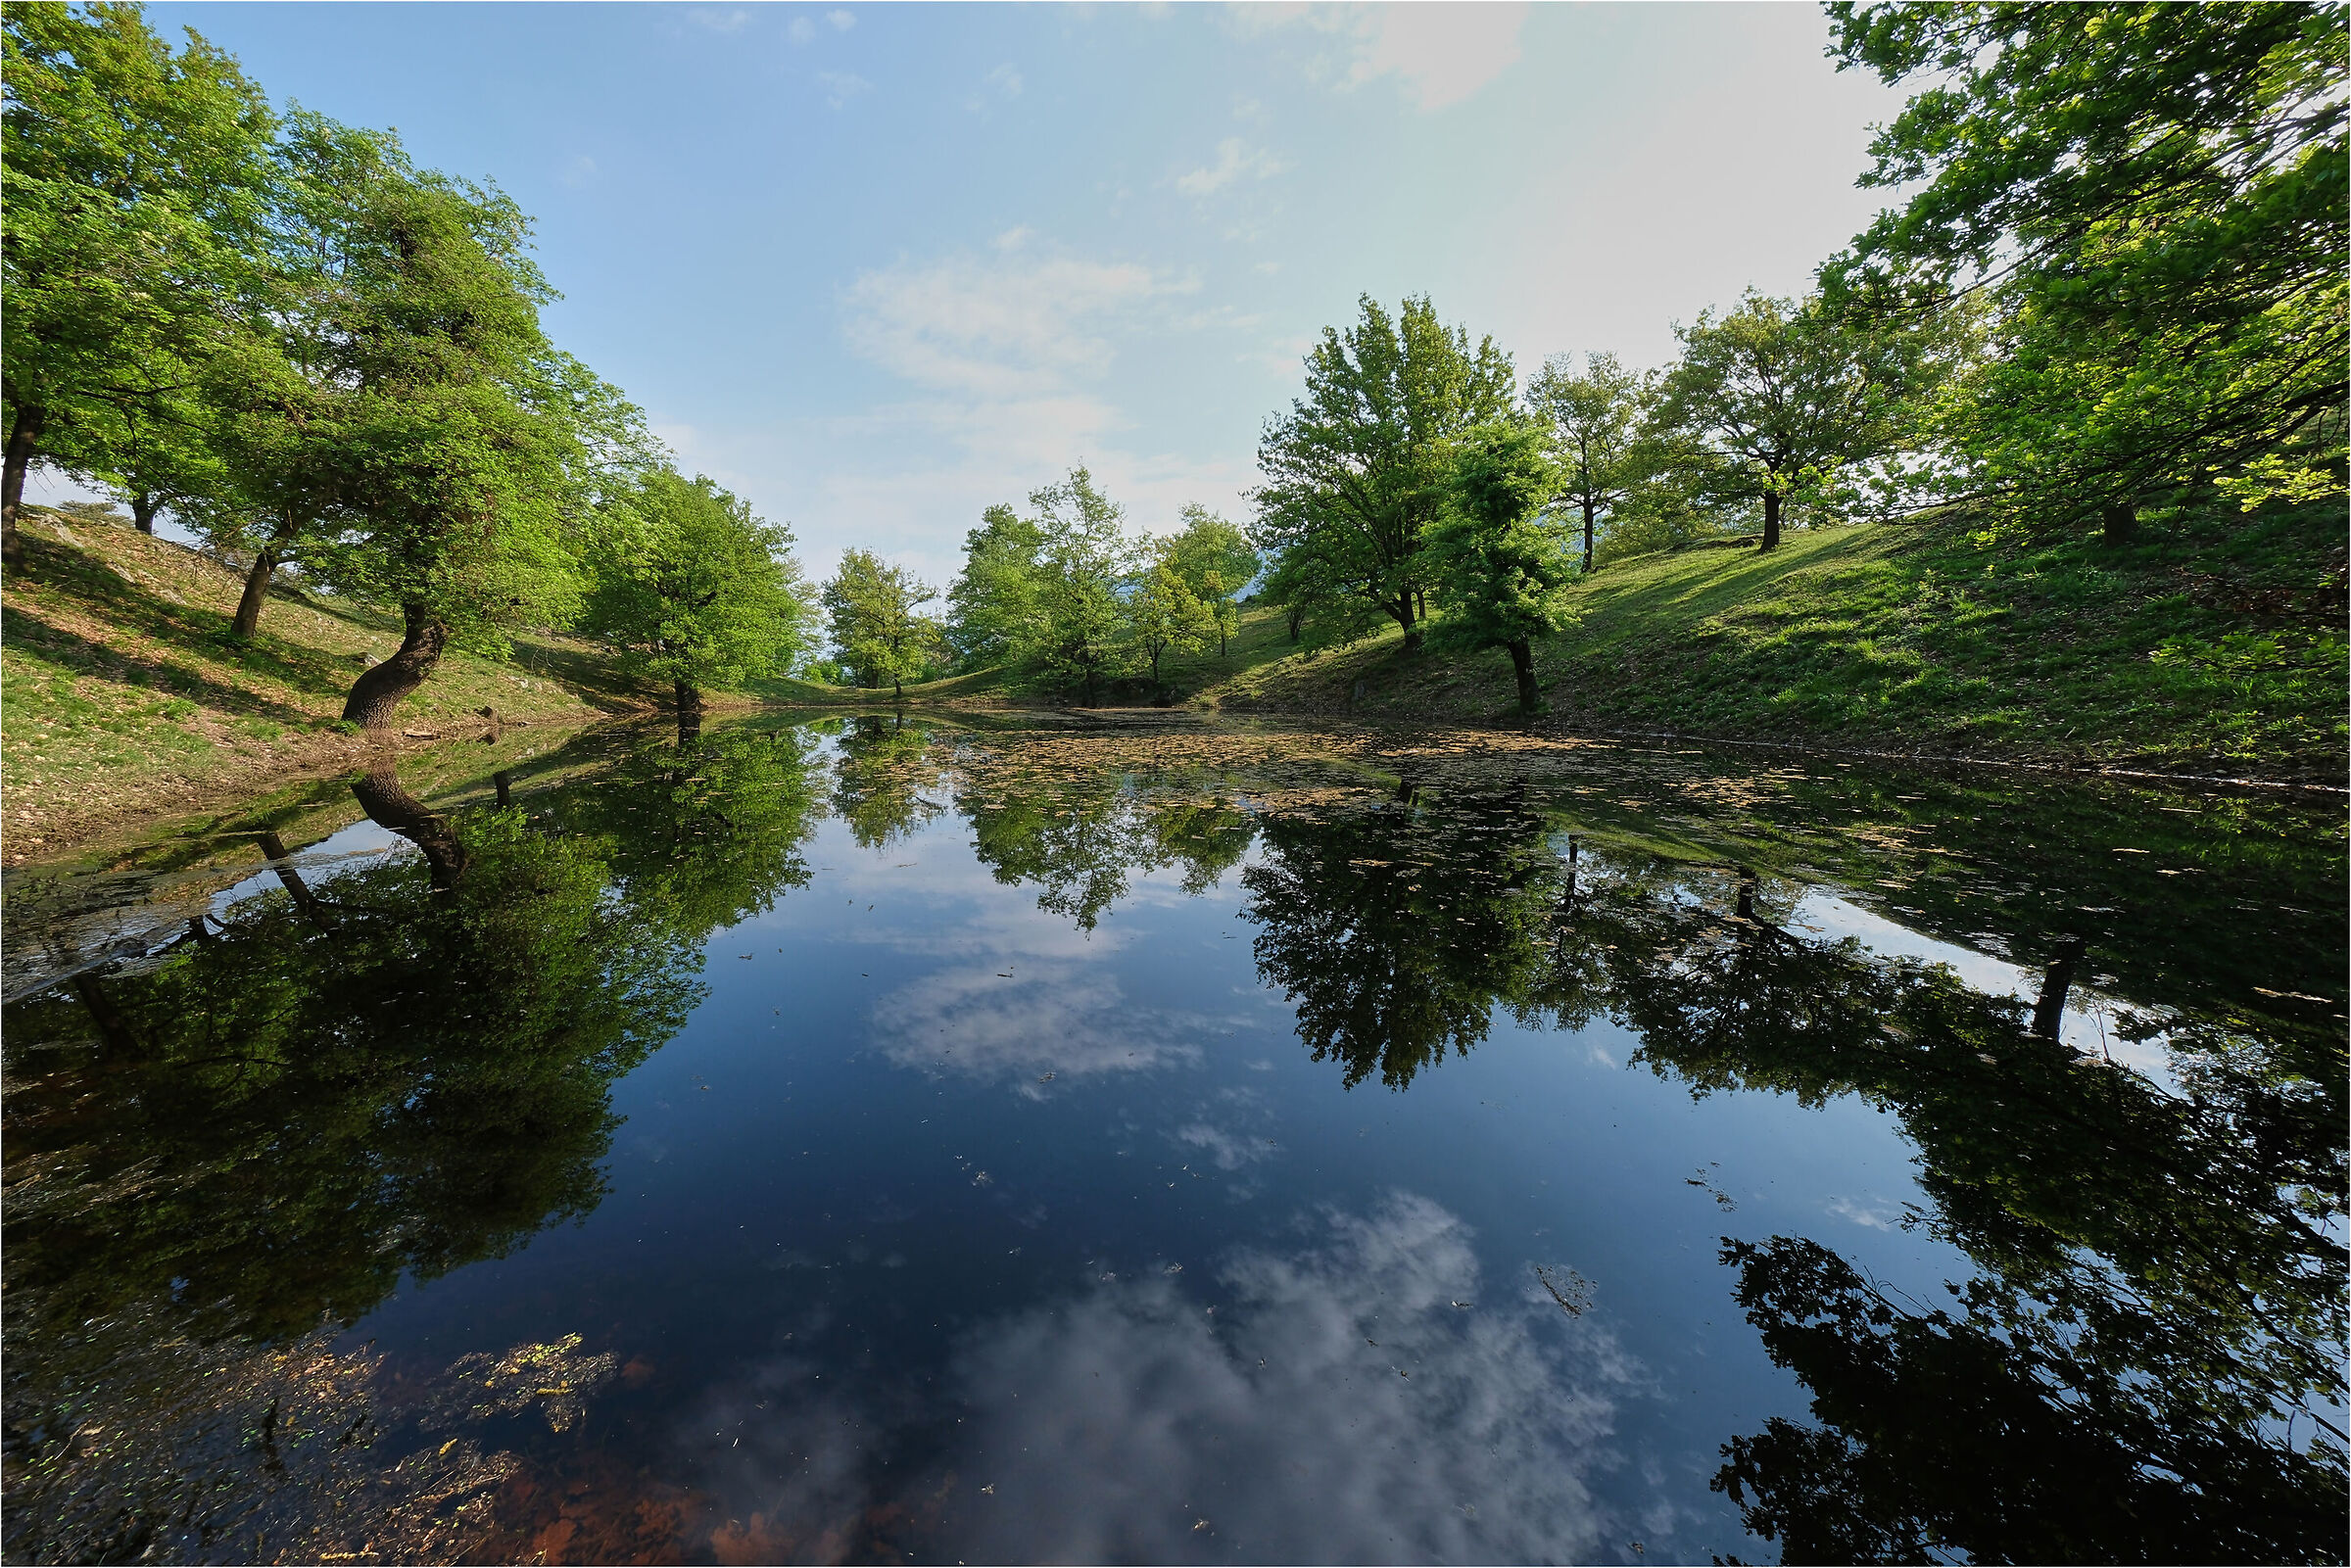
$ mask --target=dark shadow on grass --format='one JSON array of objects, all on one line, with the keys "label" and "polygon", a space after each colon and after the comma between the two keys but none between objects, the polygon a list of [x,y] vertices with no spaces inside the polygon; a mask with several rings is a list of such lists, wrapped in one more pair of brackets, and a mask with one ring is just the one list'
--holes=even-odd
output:
[{"label": "dark shadow on grass", "polygon": [[122,678],[166,693],[184,697],[220,713],[267,719],[291,726],[309,726],[316,721],[316,715],[286,703],[261,697],[168,662],[131,655],[48,624],[33,613],[9,606],[0,633],[22,650],[80,672]]},{"label": "dark shadow on grass", "polygon": [[[129,582],[110,567],[83,553],[28,534],[25,543],[34,574],[44,586],[94,617],[162,641],[195,658],[237,665],[247,671],[321,696],[341,696],[359,673],[347,657],[287,642],[264,630],[248,643],[228,639],[228,614],[169,601]],[[100,660],[168,674],[175,687],[190,684],[186,673],[139,659],[47,625],[31,608],[11,611],[40,625],[48,641],[91,650],[83,662],[91,668]],[[236,700],[220,704],[225,710],[279,717],[291,711],[304,723],[312,715],[266,703],[212,683],[206,689],[233,694]]]}]

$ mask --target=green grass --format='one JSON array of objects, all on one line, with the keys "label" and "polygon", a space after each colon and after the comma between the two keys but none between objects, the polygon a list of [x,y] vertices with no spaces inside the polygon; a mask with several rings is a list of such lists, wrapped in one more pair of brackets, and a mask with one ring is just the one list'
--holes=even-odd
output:
[{"label": "green grass", "polygon": [[[2321,504],[2263,515],[2153,518],[2143,544],[2115,550],[2090,540],[2021,546],[1978,539],[1957,522],[1840,527],[1790,535],[1780,549],[1663,552],[1609,565],[1575,592],[1578,626],[1538,647],[1538,673],[1558,724],[1850,745],[1862,749],[1983,756],[2340,783],[2344,772],[2346,678],[2340,505]],[[1353,714],[1380,720],[1510,718],[1515,698],[1504,654],[1404,654],[1397,631],[1315,657],[1277,647],[1278,612],[1251,611],[1252,651],[1271,650],[1202,692],[1224,708]]]},{"label": "green grass", "polygon": [[[52,848],[125,817],[176,804],[206,791],[240,792],[271,775],[349,748],[353,738],[338,721],[350,686],[370,659],[388,655],[401,641],[397,618],[378,609],[283,591],[271,594],[258,637],[241,643],[226,634],[242,586],[239,574],[195,551],[131,531],[29,510],[24,524],[29,573],[0,594],[0,770],[13,861],[24,847]],[[453,652],[399,712],[399,728],[425,734],[481,730],[480,708],[541,724],[581,723],[613,708],[639,706],[594,648],[562,638],[520,639],[508,660]]]}]

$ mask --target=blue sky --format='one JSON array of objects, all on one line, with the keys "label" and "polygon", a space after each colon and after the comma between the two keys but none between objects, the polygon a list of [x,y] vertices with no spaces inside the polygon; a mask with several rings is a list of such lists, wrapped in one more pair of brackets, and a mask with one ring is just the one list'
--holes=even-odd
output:
[{"label": "blue sky", "polygon": [[1430,293],[1443,316],[1494,337],[1528,374],[1551,353],[1607,349],[1649,364],[1670,356],[1670,324],[1753,286],[1791,293],[1885,201],[1855,188],[1872,123],[1893,118],[1897,95],[1823,59],[1827,23],[1811,5],[1252,7],[173,4],[150,8],[160,30],[191,25],[234,53],[268,93],[357,124],[397,127],[419,163],[502,184],[537,218],[541,262],[565,299],[549,315],[554,338],[638,401],[687,471],[707,472],[796,532],[803,560],[821,577],[849,544],[904,558],[943,586],[983,505],[1021,499],[1082,457],[1138,523],[1165,528],[1194,499],[1245,520],[1259,426],[1299,391],[1301,352],[1321,327],[1351,318],[1357,294]]}]

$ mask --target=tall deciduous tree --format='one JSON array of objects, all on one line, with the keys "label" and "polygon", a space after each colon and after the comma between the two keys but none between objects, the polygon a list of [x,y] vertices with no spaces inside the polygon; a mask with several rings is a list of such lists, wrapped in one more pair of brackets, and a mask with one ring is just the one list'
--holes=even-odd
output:
[{"label": "tall deciduous tree", "polygon": [[580,591],[566,536],[586,513],[598,449],[583,436],[612,411],[618,399],[546,342],[537,307],[553,296],[527,256],[528,221],[507,197],[387,160],[355,172],[336,222],[334,287],[323,296],[309,349],[327,373],[305,381],[334,425],[311,430],[309,482],[334,501],[306,564],[336,587],[401,608],[405,634],[399,650],[359,677],[343,717],[371,729],[389,725],[397,704],[426,680],[453,638],[498,648],[507,626],[568,619]]},{"label": "tall deciduous tree", "polygon": [[903,682],[920,677],[944,650],[943,629],[937,620],[919,614],[920,606],[938,597],[936,590],[918,580],[907,567],[884,561],[873,552],[853,548],[844,551],[837,575],[821,590],[832,641],[842,661],[856,671],[860,686],[877,687],[887,682],[901,698]]},{"label": "tall deciduous tree", "polygon": [[22,566],[16,520],[25,475],[35,460],[99,472],[115,468],[132,425],[172,420],[215,343],[265,202],[265,159],[272,123],[265,100],[230,58],[192,33],[176,54],[144,24],[137,5],[26,5],[10,7],[3,23],[7,99],[0,117],[0,280],[9,302],[0,333],[7,446],[0,475],[0,551],[11,570]]},{"label": "tall deciduous tree", "polygon": [[1542,509],[1558,495],[1564,475],[1547,451],[1548,432],[1527,423],[1498,421],[1472,429],[1457,443],[1447,512],[1429,532],[1428,547],[1444,618],[1439,624],[1440,640],[1468,647],[1503,647],[1511,659],[1521,711],[1532,714],[1542,706],[1532,659],[1532,641],[1561,631],[1571,620],[1564,594],[1577,572],[1567,539],[1542,519]]},{"label": "tall deciduous tree", "polygon": [[1205,646],[1220,629],[1216,610],[1196,594],[1173,559],[1174,552],[1163,542],[1140,570],[1126,600],[1127,622],[1136,646],[1147,660],[1154,689],[1161,689],[1161,659],[1167,651],[1187,651]]},{"label": "tall deciduous tree", "polygon": [[583,608],[581,629],[618,646],[624,664],[642,675],[671,683],[681,715],[700,710],[704,689],[789,669],[807,643],[810,615],[790,530],[761,521],[745,502],[700,475],[691,482],[664,468],[615,496],[602,507],[588,555],[593,584]]},{"label": "tall deciduous tree", "polygon": [[1677,328],[1683,354],[1663,378],[1654,428],[1670,459],[1687,470],[1697,488],[1726,501],[1760,501],[1763,513],[1761,549],[1777,547],[1788,502],[1823,504],[1849,493],[1854,468],[1886,454],[1897,442],[1921,362],[1923,336],[1830,315],[1816,300],[1775,300],[1751,291],[1736,309],[1720,316],[1709,310],[1690,326]]},{"label": "tall deciduous tree", "polygon": [[1550,426],[1554,447],[1564,467],[1562,497],[1578,505],[1582,519],[1581,570],[1593,570],[1598,521],[1624,499],[1638,478],[1636,451],[1643,418],[1654,393],[1654,377],[1623,367],[1613,354],[1589,354],[1579,374],[1568,356],[1550,358],[1528,388],[1527,403]]},{"label": "tall deciduous tree", "polygon": [[1286,555],[1302,551],[1319,558],[1321,578],[1342,585],[1359,607],[1358,629],[1384,614],[1403,629],[1408,647],[1419,645],[1428,575],[1420,554],[1423,531],[1442,510],[1448,441],[1473,425],[1511,412],[1516,389],[1511,360],[1487,338],[1472,348],[1464,329],[1444,327],[1426,297],[1407,298],[1395,317],[1365,295],[1359,322],[1344,333],[1329,327],[1306,358],[1307,395],[1269,421],[1260,439],[1257,541]]},{"label": "tall deciduous tree", "polygon": [[1186,503],[1179,511],[1185,526],[1168,541],[1168,560],[1193,594],[1207,607],[1213,619],[1221,657],[1238,625],[1238,598],[1262,569],[1262,558],[1241,528],[1199,503]]},{"label": "tall deciduous tree", "polygon": [[1128,672],[1130,650],[1121,594],[1128,552],[1123,510],[1097,488],[1088,470],[1080,463],[1061,484],[1040,488],[1030,497],[1039,534],[1036,614],[1032,639],[1022,650],[1025,665],[1061,689],[1079,688],[1090,707],[1096,700],[1100,684]]},{"label": "tall deciduous tree", "polygon": [[1044,542],[1042,530],[1005,503],[985,508],[982,526],[967,533],[964,566],[948,593],[947,636],[961,661],[970,668],[1008,662],[1037,639],[1039,555]]},{"label": "tall deciduous tree", "polygon": [[1996,355],[1980,379],[1944,406],[1945,428],[1975,465],[1974,486],[1992,495],[2055,499],[2127,535],[2133,507],[2150,491],[2212,478],[2250,507],[2271,497],[2309,499],[2340,491],[2344,448],[2346,123],[2351,115],[2342,65],[2351,17],[2340,4],[1895,5],[1832,3],[1839,68],[1869,68],[1890,83],[1932,72],[1932,81],[1878,137],[1866,185],[1924,185],[1823,272],[1831,297],[1869,309],[1936,308],[1970,293],[1989,298]]}]

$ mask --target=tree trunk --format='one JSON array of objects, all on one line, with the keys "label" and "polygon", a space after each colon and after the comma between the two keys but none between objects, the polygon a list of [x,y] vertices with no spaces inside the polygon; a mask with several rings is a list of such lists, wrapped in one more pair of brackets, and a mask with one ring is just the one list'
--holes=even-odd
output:
[{"label": "tree trunk", "polygon": [[266,595],[277,562],[272,546],[264,546],[258,553],[247,574],[241,597],[230,628],[231,637],[248,641],[257,632]]},{"label": "tree trunk", "polygon": [[1296,605],[1286,607],[1289,641],[1295,645],[1301,641],[1304,611]]},{"label": "tree trunk", "polygon": [[673,691],[676,710],[681,715],[690,713],[699,715],[705,706],[702,694],[697,686],[689,681],[681,679],[673,682]]},{"label": "tree trunk", "polygon": [[502,810],[511,807],[511,770],[501,770],[493,775],[492,781],[495,788],[497,806]]},{"label": "tree trunk", "polygon": [[2057,1040],[2075,968],[2086,953],[2086,940],[2078,935],[2061,938],[2056,956],[2046,968],[2041,988],[2035,1009],[2030,1031],[2036,1037]]},{"label": "tree trunk", "polygon": [[1162,684],[1160,678],[1161,656],[1161,650],[1155,648],[1152,653],[1151,660],[1152,681],[1155,691],[1159,689]]},{"label": "tree trunk", "polygon": [[2115,501],[2107,504],[2101,511],[2102,536],[2104,544],[2109,546],[2118,546],[2134,543],[2137,534],[2137,520],[2135,508],[2129,501]]},{"label": "tree trunk", "polygon": [[366,817],[417,844],[426,859],[435,890],[452,890],[466,872],[467,855],[450,824],[408,793],[399,781],[392,762],[386,758],[372,763],[367,773],[351,785]]},{"label": "tree trunk", "polygon": [[1759,551],[1769,551],[1779,545],[1781,537],[1781,516],[1782,497],[1775,491],[1767,491],[1764,496],[1764,522]]},{"label": "tree trunk", "polygon": [[259,845],[274,873],[305,916],[321,930],[332,930],[334,923],[316,896],[307,885],[292,863],[290,852],[273,830],[260,835]]},{"label": "tree trunk", "polygon": [[397,704],[422,685],[434,669],[446,646],[450,629],[421,602],[404,602],[404,643],[394,655],[364,671],[354,685],[344,710],[343,719],[373,731],[390,727]]},{"label": "tree trunk", "polygon": [[902,679],[893,674],[893,703],[902,703],[903,698],[902,688]]},{"label": "tree trunk", "polygon": [[1592,572],[1595,547],[1595,523],[1597,508],[1596,503],[1588,498],[1582,502],[1583,518],[1583,543],[1581,571],[1588,576]]},{"label": "tree trunk", "polygon": [[73,977],[73,988],[99,1029],[102,1038],[111,1051],[123,1055],[143,1055],[146,1048],[131,1025],[103,988],[97,975],[86,972]]},{"label": "tree trunk", "polygon": [[1506,643],[1515,675],[1521,711],[1529,715],[1537,712],[1541,706],[1529,641],[1521,639]]},{"label": "tree trunk", "polygon": [[160,508],[160,499],[151,492],[142,490],[133,492],[129,498],[134,525],[140,533],[150,536],[154,535],[154,520]]},{"label": "tree trunk", "polygon": [[1398,600],[1388,605],[1388,612],[1398,621],[1404,632],[1403,645],[1406,651],[1415,651],[1421,646],[1422,633],[1415,618],[1415,603],[1413,591],[1407,588]]},{"label": "tree trunk", "polygon": [[43,426],[44,412],[40,407],[20,405],[7,439],[4,469],[0,469],[0,566],[13,575],[24,570],[23,545],[19,531],[19,515],[24,486],[35,442]]}]

